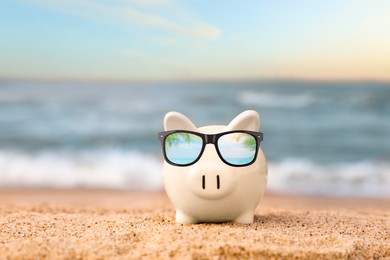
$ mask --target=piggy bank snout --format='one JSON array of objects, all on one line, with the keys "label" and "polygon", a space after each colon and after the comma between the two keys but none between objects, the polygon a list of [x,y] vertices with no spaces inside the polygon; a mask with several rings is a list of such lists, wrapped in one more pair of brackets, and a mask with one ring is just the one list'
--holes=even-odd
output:
[{"label": "piggy bank snout", "polygon": [[193,193],[199,197],[207,199],[217,199],[222,198],[230,194],[235,188],[237,184],[237,178],[231,169],[225,168],[220,168],[213,166],[207,166],[205,167],[196,167],[189,171],[187,177],[187,183],[188,187]]}]

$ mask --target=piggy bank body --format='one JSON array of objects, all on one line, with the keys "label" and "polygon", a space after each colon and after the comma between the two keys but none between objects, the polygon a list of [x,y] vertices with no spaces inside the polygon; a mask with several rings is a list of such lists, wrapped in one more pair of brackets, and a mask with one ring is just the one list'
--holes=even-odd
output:
[{"label": "piggy bank body", "polygon": [[[242,167],[237,167],[229,165],[222,161],[216,150],[215,145],[211,144],[206,144],[201,158],[195,163],[191,165],[183,167],[170,164],[165,161],[163,168],[163,175],[165,188],[168,196],[176,209],[176,222],[182,223],[227,222],[252,223],[254,219],[254,212],[265,191],[267,180],[267,163],[264,155],[261,149],[258,150],[256,159],[252,164]],[[188,118],[181,114],[176,112],[170,112],[165,116],[164,125],[166,131],[171,130],[181,130],[194,131],[205,134],[214,134],[237,130],[258,131],[260,126],[260,119],[256,111],[245,111],[235,118],[226,126],[220,125],[208,126],[197,128]]]}]

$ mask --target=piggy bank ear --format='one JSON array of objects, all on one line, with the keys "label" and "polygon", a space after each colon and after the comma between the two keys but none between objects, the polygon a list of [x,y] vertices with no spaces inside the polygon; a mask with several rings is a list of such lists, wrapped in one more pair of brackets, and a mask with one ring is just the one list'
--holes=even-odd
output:
[{"label": "piggy bank ear", "polygon": [[238,130],[259,131],[260,125],[260,119],[259,115],[256,111],[250,110],[248,110],[243,112],[233,119],[226,128],[228,130],[226,131]]},{"label": "piggy bank ear", "polygon": [[196,126],[192,123],[192,121],[182,114],[181,114],[177,112],[170,112],[165,115],[164,122],[164,127],[165,131],[176,130],[182,130],[195,131],[197,130]]}]

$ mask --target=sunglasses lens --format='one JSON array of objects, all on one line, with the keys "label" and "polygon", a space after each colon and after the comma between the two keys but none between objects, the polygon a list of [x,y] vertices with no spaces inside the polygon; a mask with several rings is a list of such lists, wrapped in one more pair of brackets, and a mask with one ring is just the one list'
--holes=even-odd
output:
[{"label": "sunglasses lens", "polygon": [[255,137],[249,134],[245,133],[232,133],[221,136],[218,140],[218,148],[221,155],[225,161],[233,165],[245,165],[251,163],[255,159],[256,153],[256,141]]},{"label": "sunglasses lens", "polygon": [[165,151],[167,159],[171,162],[178,165],[185,165],[190,164],[197,160],[202,150],[203,142],[202,138],[196,135],[190,133],[184,132],[178,132],[170,134],[166,137],[165,142]]}]

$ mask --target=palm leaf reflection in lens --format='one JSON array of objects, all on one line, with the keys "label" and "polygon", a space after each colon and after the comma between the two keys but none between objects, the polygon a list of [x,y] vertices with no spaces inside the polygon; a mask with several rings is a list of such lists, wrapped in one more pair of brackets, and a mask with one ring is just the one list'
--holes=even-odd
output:
[{"label": "palm leaf reflection in lens", "polygon": [[253,136],[247,135],[246,134],[244,142],[243,143],[248,150],[251,151],[255,151],[256,149],[256,140]]},{"label": "palm leaf reflection in lens", "polygon": [[169,137],[168,135],[165,141],[165,144],[168,148],[172,146],[172,144],[177,143],[181,140],[185,140],[186,143],[190,144],[191,140],[190,134],[189,133],[181,132],[179,133],[170,134]]},{"label": "palm leaf reflection in lens", "polygon": [[240,141],[240,139],[244,138],[244,140],[242,140],[242,143],[245,147],[247,149],[250,151],[254,151],[256,148],[256,139],[251,135],[244,133],[236,133],[233,138],[238,144]]}]

